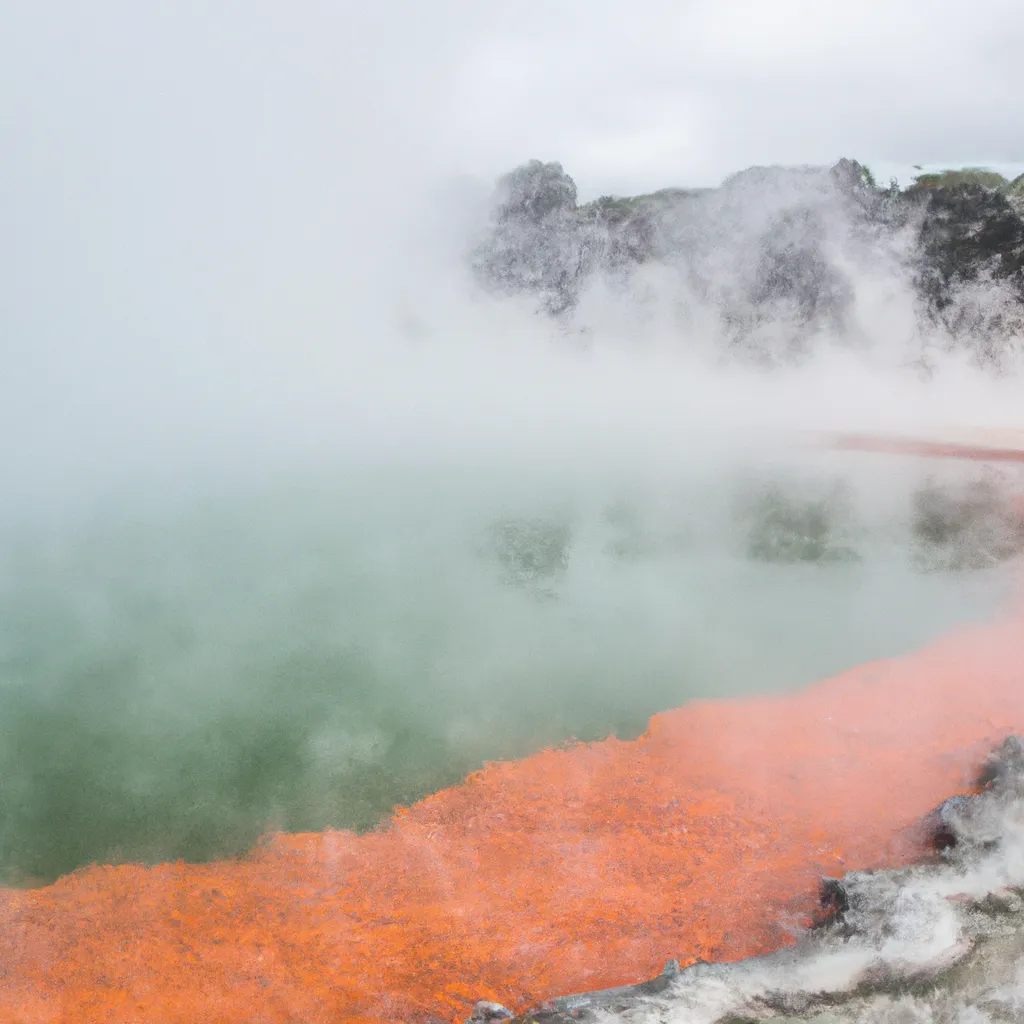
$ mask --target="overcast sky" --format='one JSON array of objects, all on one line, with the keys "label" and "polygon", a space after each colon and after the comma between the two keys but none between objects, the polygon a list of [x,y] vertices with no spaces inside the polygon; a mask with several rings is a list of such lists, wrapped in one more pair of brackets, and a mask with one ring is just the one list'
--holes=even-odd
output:
[{"label": "overcast sky", "polygon": [[381,0],[375,5],[309,0],[285,3],[262,0],[154,0],[150,3],[7,0],[0,4],[0,101],[6,151],[36,148],[35,161],[81,175],[128,158],[137,173],[201,177],[258,156],[272,167],[249,171],[265,181],[271,173],[298,181],[314,160],[336,168],[390,144],[414,159],[431,135],[450,167],[490,175],[528,156],[560,159],[591,190],[632,190],[667,181],[713,184],[724,174],[752,163],[829,161],[844,153],[889,166],[980,161],[998,164],[1024,162],[1024,91],[1020,87],[1020,56],[1024,49],[1024,14],[1017,0],[977,0],[969,5],[941,0],[704,0],[523,0],[520,4],[482,0]]},{"label": "overcast sky", "polygon": [[567,3],[511,7],[505,25],[498,19],[468,51],[460,68],[459,121],[475,140],[474,160],[513,163],[522,151],[557,154],[588,188],[627,191],[665,182],[715,184],[725,173],[756,163],[827,162],[846,154],[887,168],[975,161],[1000,164],[1024,162],[1024,97],[1018,84],[1024,43],[1024,11],[1015,0],[984,0],[968,5],[937,0],[756,0],[589,2]]}]

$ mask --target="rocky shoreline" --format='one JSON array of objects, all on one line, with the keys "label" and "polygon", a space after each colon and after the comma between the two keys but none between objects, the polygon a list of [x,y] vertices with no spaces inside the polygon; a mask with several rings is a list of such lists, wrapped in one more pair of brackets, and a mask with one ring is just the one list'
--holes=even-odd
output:
[{"label": "rocky shoreline", "polygon": [[467,1024],[509,1019],[513,1024],[563,1024],[605,1021],[651,1022],[684,1021],[696,1024],[753,1024],[770,1019],[778,1024],[850,1024],[854,1022],[1015,1021],[1024,1007],[1024,849],[1021,844],[1024,821],[1024,743],[1014,735],[1001,743],[982,770],[978,794],[946,800],[925,822],[935,854],[919,864],[895,870],[852,872],[841,879],[822,879],[820,920],[791,948],[733,963],[697,963],[684,969],[671,960],[660,977],[632,986],[556,998],[518,1016],[497,1003],[480,1002]]}]

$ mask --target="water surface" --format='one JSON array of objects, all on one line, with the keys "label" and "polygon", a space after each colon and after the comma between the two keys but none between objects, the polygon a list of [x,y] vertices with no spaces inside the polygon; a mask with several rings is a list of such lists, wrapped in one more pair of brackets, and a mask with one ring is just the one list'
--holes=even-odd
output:
[{"label": "water surface", "polygon": [[923,571],[915,552],[911,518],[913,479],[887,471],[880,482],[811,467],[777,480],[743,470],[713,474],[567,473],[476,465],[459,468],[354,468],[332,475],[276,475],[155,495],[122,493],[87,512],[6,521],[0,536],[0,862],[7,878],[50,878],[91,861],[197,859],[245,851],[266,829],[370,828],[395,807],[459,780],[485,760],[521,756],[551,743],[639,734],[651,714],[694,698],[794,688],[864,661],[912,650],[956,624],[988,614],[1006,594],[1006,571]]}]

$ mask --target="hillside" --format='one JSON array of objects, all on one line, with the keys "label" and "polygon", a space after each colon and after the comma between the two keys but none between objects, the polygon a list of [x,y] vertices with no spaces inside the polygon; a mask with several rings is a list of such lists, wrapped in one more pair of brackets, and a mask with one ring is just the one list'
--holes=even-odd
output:
[{"label": "hillside", "polygon": [[478,281],[490,292],[531,298],[539,309],[573,327],[583,326],[585,297],[599,285],[631,303],[636,301],[636,281],[660,269],[657,299],[671,303],[681,334],[699,322],[733,355],[769,364],[799,361],[823,338],[849,345],[869,345],[877,331],[903,318],[909,357],[924,360],[936,349],[967,349],[978,363],[998,372],[1014,361],[1024,326],[1024,176],[1010,183],[996,173],[971,168],[918,177],[909,188],[879,187],[867,167],[845,158],[831,167],[752,167],[728,177],[718,189],[666,188],[650,194],[629,197],[607,196],[581,205],[574,179],[556,162],[530,161],[504,175],[496,185],[489,223],[473,243],[469,257]]}]

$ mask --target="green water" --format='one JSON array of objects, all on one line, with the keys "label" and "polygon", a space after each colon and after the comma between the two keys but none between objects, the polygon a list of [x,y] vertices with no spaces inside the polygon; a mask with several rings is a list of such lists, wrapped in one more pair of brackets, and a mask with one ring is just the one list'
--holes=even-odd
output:
[{"label": "green water", "polygon": [[732,484],[681,480],[637,486],[580,480],[561,482],[503,473],[352,473],[333,479],[276,479],[149,500],[124,495],[87,513],[10,522],[0,535],[0,864],[6,879],[50,878],[92,861],[199,859],[245,851],[266,829],[370,828],[392,809],[459,780],[486,760],[516,757],[569,738],[635,737],[654,712],[703,696],[792,688],[866,660],[911,650],[956,623],[989,613],[1005,589],[1000,572],[922,572],[915,562],[903,496],[877,509],[871,528],[838,522],[832,498],[797,520],[797,537],[779,538],[779,514],[758,517]]}]

